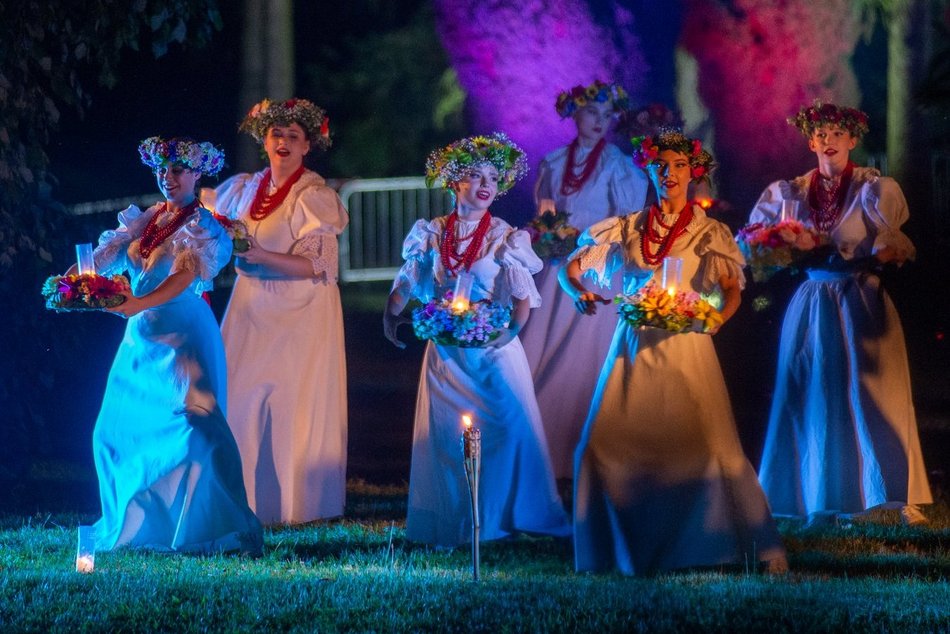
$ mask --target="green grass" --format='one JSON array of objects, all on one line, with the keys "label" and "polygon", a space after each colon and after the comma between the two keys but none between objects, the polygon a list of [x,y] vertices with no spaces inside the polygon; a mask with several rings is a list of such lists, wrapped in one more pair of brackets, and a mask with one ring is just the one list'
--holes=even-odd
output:
[{"label": "green grass", "polygon": [[263,558],[173,556],[126,550],[96,554],[96,572],[86,576],[73,572],[76,526],[94,518],[71,515],[0,518],[0,631],[357,631],[536,632],[559,631],[627,632],[648,631],[868,631],[950,632],[950,509],[945,505],[926,509],[933,520],[924,529],[900,526],[896,513],[880,513],[874,521],[823,529],[804,529],[790,523],[781,524],[793,570],[788,576],[772,577],[742,570],[687,572],[644,579],[573,573],[568,541],[524,538],[482,545],[482,581],[472,581],[469,549],[438,550],[407,542],[404,535],[405,488],[351,484],[346,520],[267,530]]}]

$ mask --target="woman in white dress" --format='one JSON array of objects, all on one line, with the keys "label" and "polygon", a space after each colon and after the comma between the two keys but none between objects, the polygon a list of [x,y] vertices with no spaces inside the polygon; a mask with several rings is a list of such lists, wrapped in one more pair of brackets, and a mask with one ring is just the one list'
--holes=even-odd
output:
[{"label": "woman in white dress", "polygon": [[[569,298],[561,292],[558,280],[562,262],[551,261],[534,277],[542,302],[520,335],[532,374],[556,478],[573,478],[573,456],[602,364],[607,352],[617,317],[615,311],[602,311],[586,320],[577,314]],[[621,86],[595,81],[588,87],[579,86],[560,94],[556,102],[557,113],[563,118],[572,117],[578,134],[571,143],[548,154],[540,164],[535,189],[535,198],[539,214],[568,211],[570,224],[582,230],[605,218],[629,213],[643,207],[648,187],[646,175],[613,144],[607,143],[605,137],[618,113],[627,108],[628,96]]]},{"label": "woman in white dress", "polygon": [[270,167],[254,174],[239,174],[222,183],[209,198],[217,212],[247,224],[250,248],[236,257],[237,279],[221,326],[227,353],[230,421],[241,452],[250,504],[264,524],[299,523],[342,515],[344,506],[347,438],[347,411],[343,319],[338,285],[338,237],[348,222],[348,215],[335,191],[316,173],[304,167],[304,158],[313,148],[326,149],[331,145],[325,111],[303,98],[279,102],[262,101],[253,107],[240,127],[263,145]]},{"label": "woman in white dress", "polygon": [[790,301],[783,324],[775,389],[759,477],[775,512],[820,522],[882,506],[901,508],[904,521],[913,525],[927,520],[916,505],[932,503],[920,445],[910,385],[908,361],[900,319],[873,269],[877,264],[901,263],[915,255],[914,246],[900,228],[910,215],[899,184],[875,170],[853,166],[848,155],[868,129],[866,114],[855,109],[817,102],[790,119],[808,140],[809,147],[817,156],[818,168],[790,181],[778,181],[767,187],[751,213],[750,222],[775,222],[785,200],[797,202],[797,219],[829,236],[842,266],[812,268]]},{"label": "woman in white dress", "polygon": [[[676,334],[653,327],[634,328],[621,320],[616,330],[578,447],[575,478],[574,527],[576,570],[597,571],[615,568],[625,574],[642,575],[683,568],[764,562],[771,572],[787,568],[783,548],[755,472],[742,451],[723,377],[710,335],[693,332]],[[581,276],[589,276],[603,286],[617,270],[622,273],[624,293],[631,294],[652,280],[658,282],[664,257],[682,258],[682,287],[702,294],[721,293],[723,321],[734,315],[741,298],[743,259],[726,225],[707,217],[700,206],[686,197],[690,181],[705,178],[713,159],[700,143],[672,130],[641,140],[634,159],[647,168],[660,202],[643,211],[599,222],[586,231],[562,275],[562,285],[582,314],[593,314],[605,299],[585,288]]]},{"label": "woman in white dress", "polygon": [[561,536],[570,535],[570,525],[555,487],[530,373],[517,333],[540,301],[532,276],[542,265],[531,249],[529,236],[488,213],[495,196],[511,187],[525,172],[525,158],[520,149],[499,132],[489,137],[467,137],[429,155],[427,174],[432,181],[438,178],[455,193],[456,203],[454,213],[430,221],[418,220],[406,238],[403,249],[404,264],[394,282],[384,317],[384,335],[398,347],[404,347],[397,337],[396,327],[405,320],[399,316],[411,298],[426,302],[454,289],[458,275],[467,273],[474,277],[471,299],[512,305],[512,319],[500,336],[483,347],[466,348],[429,342],[426,348],[416,406],[406,535],[412,540],[445,547],[458,546],[471,540],[471,515],[461,447],[462,415],[470,415],[482,435],[482,459],[480,497],[481,540],[493,540],[521,532]]},{"label": "woman in white dress", "polygon": [[104,232],[93,255],[97,271],[103,275],[131,272],[131,291],[120,306],[108,310],[129,319],[109,377],[93,440],[103,516],[95,525],[98,550],[129,546],[176,552],[205,553],[236,551],[259,555],[262,545],[261,525],[248,507],[238,451],[225,417],[226,379],[224,351],[216,320],[200,293],[211,288],[213,278],[231,257],[231,241],[220,225],[194,195],[201,174],[215,175],[224,164],[223,153],[209,143],[151,137],[138,147],[143,162],[153,169],[165,200],[143,211],[133,205],[119,214],[119,228]]}]

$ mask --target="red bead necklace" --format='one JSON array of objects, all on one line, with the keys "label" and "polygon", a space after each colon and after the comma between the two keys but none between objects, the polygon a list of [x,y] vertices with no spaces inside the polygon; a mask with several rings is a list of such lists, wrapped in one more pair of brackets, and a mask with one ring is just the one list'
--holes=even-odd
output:
[{"label": "red bead necklace", "polygon": [[562,180],[560,192],[563,196],[568,196],[580,190],[590,177],[597,164],[606,144],[605,139],[600,139],[583,162],[583,169],[579,175],[574,174],[577,167],[576,158],[576,152],[579,144],[576,138],[568,147],[568,156]]},{"label": "red bead necklace", "polygon": [[142,234],[139,246],[140,257],[144,260],[169,237],[180,228],[199,205],[199,201],[195,199],[191,204],[180,208],[174,213],[173,219],[162,226],[158,227],[158,220],[168,209],[167,203],[163,203],[161,208],[150,218]]},{"label": "red bead necklace", "polygon": [[[693,218],[692,202],[690,200],[679,214],[675,222],[671,226],[663,223],[659,207],[655,204],[650,206],[640,244],[641,255],[645,263],[651,266],[658,266],[669,253],[674,243],[685,231],[687,226]],[[665,236],[660,235],[659,226],[667,230]],[[659,246],[655,253],[651,253],[651,245]]]},{"label": "red bead necklace", "polygon": [[[441,237],[440,252],[441,261],[447,272],[454,274],[463,268],[468,271],[478,255],[485,237],[490,225],[491,215],[487,210],[473,232],[468,235],[459,237],[455,236],[458,219],[458,213],[454,211],[448,217]],[[458,246],[470,238],[469,246],[461,254],[458,250]]]},{"label": "red bead necklace", "polygon": [[302,164],[287,180],[284,184],[270,195],[268,191],[271,180],[271,169],[266,169],[259,184],[249,212],[249,216],[259,222],[268,216],[284,202],[292,186],[303,176],[305,168]]},{"label": "red bead necklace", "polygon": [[820,232],[827,233],[834,227],[840,215],[853,176],[854,164],[849,161],[836,184],[825,193],[819,183],[820,173],[816,168],[809,182],[808,201],[810,209],[810,220]]}]

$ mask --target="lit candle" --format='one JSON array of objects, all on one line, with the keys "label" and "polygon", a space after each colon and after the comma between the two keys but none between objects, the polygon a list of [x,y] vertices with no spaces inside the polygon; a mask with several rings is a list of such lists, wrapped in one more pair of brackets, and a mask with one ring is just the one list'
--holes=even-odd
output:
[{"label": "lit candle", "polygon": [[471,416],[466,414],[461,417],[464,429],[462,438],[463,442],[463,462],[470,495],[472,520],[472,555],[473,577],[476,581],[480,579],[479,536],[480,524],[478,505],[478,493],[479,485],[481,444],[480,429],[474,428]]},{"label": "lit candle", "polygon": [[452,308],[458,312],[463,312],[469,308],[472,286],[473,288],[474,277],[466,271],[459,271],[453,296]]},{"label": "lit candle", "polygon": [[87,574],[94,572],[95,552],[95,534],[92,526],[79,526],[78,533],[78,543],[76,561],[76,572]]},{"label": "lit candle", "polygon": [[662,287],[667,291],[669,295],[674,296],[681,283],[683,259],[674,257],[666,257],[663,262],[662,279]]},{"label": "lit candle", "polygon": [[94,264],[92,244],[90,243],[76,244],[77,264],[78,272],[80,275],[89,274],[95,274],[96,272]]}]

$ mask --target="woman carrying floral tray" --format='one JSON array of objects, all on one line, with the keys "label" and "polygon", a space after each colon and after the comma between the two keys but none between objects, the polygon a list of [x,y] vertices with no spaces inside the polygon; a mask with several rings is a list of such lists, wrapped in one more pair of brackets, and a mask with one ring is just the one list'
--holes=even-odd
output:
[{"label": "woman carrying floral tray", "polygon": [[[616,116],[627,107],[628,97],[622,86],[596,81],[588,86],[578,86],[559,95],[554,106],[562,119],[570,117],[576,126],[577,136],[571,143],[548,154],[540,164],[535,189],[535,199],[540,217],[533,224],[546,224],[551,213],[568,214],[566,220],[572,227],[582,230],[605,218],[629,213],[643,206],[648,187],[645,175],[631,160],[605,138]],[[573,477],[573,455],[596,382],[598,371],[606,355],[616,320],[616,314],[608,310],[586,320],[577,314],[568,298],[560,290],[557,277],[565,257],[551,259],[535,279],[542,302],[520,335],[532,374],[556,478]]]},{"label": "woman carrying floral tray", "polygon": [[[727,391],[710,335],[719,329],[714,325],[699,332],[678,332],[656,327],[633,327],[624,319],[617,325],[576,454],[574,517],[575,562],[578,572],[617,569],[624,574],[645,575],[673,569],[763,562],[771,572],[787,568],[783,548],[755,473],[741,448]],[[678,131],[667,130],[654,137],[639,138],[634,159],[647,168],[659,202],[646,210],[596,223],[582,235],[579,247],[561,274],[562,285],[581,314],[593,314],[606,299],[586,289],[581,278],[586,275],[604,286],[616,271],[622,273],[624,294],[632,296],[651,282],[661,286],[664,257],[682,259],[682,285],[694,293],[711,294],[718,290],[725,298],[720,315],[726,322],[738,308],[743,281],[741,254],[726,226],[706,216],[700,205],[687,199],[689,181],[706,178],[713,159],[697,140],[690,140]]]},{"label": "woman carrying floral tray", "polygon": [[304,159],[311,151],[329,149],[331,142],[326,113],[307,99],[263,100],[250,110],[240,127],[262,145],[269,167],[257,172],[234,175],[206,196],[216,212],[244,225],[246,249],[236,254],[235,266],[238,276],[221,326],[228,358],[229,406],[230,421],[241,452],[250,505],[265,524],[306,522],[343,515],[345,497],[347,433],[348,429],[343,315],[338,284],[338,236],[348,224],[348,215],[337,194],[319,174],[305,167]]},{"label": "woman carrying floral tray", "polygon": [[899,316],[870,264],[901,263],[915,255],[914,246],[900,228],[908,219],[908,207],[898,184],[874,170],[855,166],[848,157],[868,128],[866,114],[856,109],[818,102],[802,109],[789,121],[801,131],[818,160],[817,168],[793,180],[773,182],[761,196],[749,218],[752,223],[774,224],[785,201],[797,201],[798,221],[813,227],[834,246],[838,261],[811,267],[788,306],[782,329],[776,384],[759,477],[775,512],[819,522],[885,505],[901,508],[904,521],[913,525],[927,521],[916,505],[932,503],[920,445],[911,392],[907,355]]},{"label": "woman carrying floral tray", "polygon": [[570,526],[555,487],[531,377],[517,333],[540,301],[532,276],[542,267],[525,232],[516,230],[488,211],[496,196],[510,188],[526,171],[523,152],[502,134],[466,138],[433,152],[426,163],[429,182],[439,179],[455,193],[456,207],[450,215],[415,223],[403,246],[404,265],[395,279],[384,316],[384,335],[398,347],[404,347],[395,330],[405,319],[399,316],[412,298],[429,305],[458,289],[458,278],[468,275],[473,279],[468,300],[512,307],[507,327],[487,337],[483,345],[470,347],[432,342],[427,343],[416,404],[406,536],[413,540],[441,546],[457,546],[471,540],[471,516],[461,448],[462,414],[471,416],[482,437],[480,507],[482,540],[498,539],[519,532],[563,536],[570,535]]},{"label": "woman carrying floral tray", "polygon": [[262,546],[262,528],[248,506],[237,447],[225,418],[226,378],[224,350],[216,320],[201,294],[231,257],[231,243],[222,227],[195,196],[201,174],[215,175],[223,165],[223,153],[209,143],[151,137],[139,145],[141,160],[153,170],[165,200],[143,211],[133,205],[119,214],[119,228],[104,232],[94,253],[95,268],[102,274],[131,272],[131,291],[122,291],[126,301],[107,310],[129,319],[110,373],[94,432],[93,443],[103,517],[95,524],[98,550],[127,546],[179,552],[206,553],[233,551],[258,554]]}]

